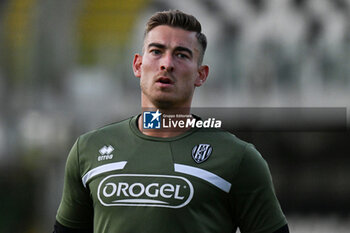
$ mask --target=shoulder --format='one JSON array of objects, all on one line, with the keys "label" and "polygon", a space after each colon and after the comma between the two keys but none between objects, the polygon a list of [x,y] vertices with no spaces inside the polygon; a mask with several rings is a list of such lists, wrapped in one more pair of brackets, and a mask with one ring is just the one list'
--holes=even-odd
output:
[{"label": "shoulder", "polygon": [[131,140],[133,134],[130,129],[130,123],[133,117],[128,118],[128,119],[118,122],[107,125],[92,131],[86,133],[81,135],[78,139],[76,143],[77,153],[80,159],[79,159],[81,163],[87,160],[88,162],[90,157],[93,161],[97,155],[95,154],[100,155],[100,149],[107,148],[111,148],[115,149],[116,147],[121,145],[127,143],[126,140],[129,139]]},{"label": "shoulder", "polygon": [[221,130],[214,130],[212,136],[216,138],[218,140],[220,140],[224,148],[229,149],[235,154],[240,154],[241,158],[245,160],[253,160],[264,161],[263,157],[261,155],[254,145],[239,138],[235,135],[227,131]]},{"label": "shoulder", "polygon": [[255,148],[252,144],[240,139],[235,135],[227,131],[218,129],[201,129],[196,132],[196,137],[204,141],[211,141],[216,147],[226,151],[226,154],[233,154],[237,156],[237,154],[241,155],[242,156],[245,152],[246,154],[246,150],[252,150],[249,148]]},{"label": "shoulder", "polygon": [[211,162],[217,164],[221,171],[225,170],[225,174],[227,173],[229,177],[233,178],[241,168],[244,162],[244,165],[248,162],[252,160],[260,160],[261,156],[257,150],[255,149],[254,145],[243,140],[242,140],[233,134],[227,131],[214,129],[208,130],[198,130],[194,136],[195,143],[192,143],[197,145],[202,144],[209,144],[212,149],[211,158],[212,156]]},{"label": "shoulder", "polygon": [[251,171],[255,169],[260,170],[266,171],[268,169],[268,165],[263,157],[253,144],[245,141],[239,138],[235,135],[227,131],[221,130],[210,130],[207,134],[214,139],[216,146],[217,150],[220,150],[220,154],[225,154],[226,159],[233,161],[235,161],[235,171],[244,170]]},{"label": "shoulder", "polygon": [[132,118],[131,116],[130,118],[117,122],[106,125],[94,130],[87,132],[83,134],[79,137],[79,145],[84,145],[82,144],[90,143],[97,140],[97,141],[102,140],[107,137],[112,137],[110,136],[116,137],[124,135],[128,132],[130,128],[129,125]]},{"label": "shoulder", "polygon": [[[86,172],[92,169],[97,166],[101,160],[111,159],[112,157],[111,152],[113,151],[122,145],[126,144],[125,140],[129,139],[131,134],[129,125],[132,117],[125,120],[107,125],[92,131],[86,133],[81,135],[76,142],[72,150],[73,152],[70,160],[74,159],[77,168],[78,166],[81,175],[86,174]],[[106,157],[107,155],[111,157]]]}]

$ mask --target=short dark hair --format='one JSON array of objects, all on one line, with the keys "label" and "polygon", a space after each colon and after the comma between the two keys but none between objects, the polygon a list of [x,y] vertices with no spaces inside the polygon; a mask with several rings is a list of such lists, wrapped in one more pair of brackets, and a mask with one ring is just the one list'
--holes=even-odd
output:
[{"label": "short dark hair", "polygon": [[196,37],[200,45],[202,50],[200,54],[199,63],[202,63],[204,55],[207,45],[207,40],[205,35],[200,31],[202,30],[200,22],[193,16],[185,13],[179,10],[169,10],[155,13],[148,21],[146,25],[145,33],[145,37],[151,30],[158,26],[163,25],[167,25],[173,27],[178,27],[187,31],[196,32]]}]

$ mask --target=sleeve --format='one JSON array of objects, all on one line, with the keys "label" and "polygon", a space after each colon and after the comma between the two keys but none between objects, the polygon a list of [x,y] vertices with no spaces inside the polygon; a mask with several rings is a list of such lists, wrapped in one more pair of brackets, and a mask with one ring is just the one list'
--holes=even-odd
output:
[{"label": "sleeve", "polygon": [[289,230],[288,224],[285,225],[277,230],[272,233],[290,233]]},{"label": "sleeve", "polygon": [[233,199],[231,205],[239,228],[242,233],[270,233],[277,230],[287,223],[286,219],[282,211],[276,196],[275,193],[268,165],[259,153],[250,143],[247,147],[240,164],[232,186],[232,194]]},{"label": "sleeve", "polygon": [[53,233],[93,233],[93,229],[92,228],[88,229],[75,229],[66,227],[62,225],[58,222],[56,221],[54,225],[54,229]]},{"label": "sleeve", "polygon": [[79,158],[79,138],[73,146],[68,156],[66,164],[64,182],[63,192],[61,202],[57,212],[56,219],[59,223],[66,227],[81,229],[84,228],[91,228],[93,224],[93,214],[92,199],[91,201],[89,190],[83,186],[80,173]]}]

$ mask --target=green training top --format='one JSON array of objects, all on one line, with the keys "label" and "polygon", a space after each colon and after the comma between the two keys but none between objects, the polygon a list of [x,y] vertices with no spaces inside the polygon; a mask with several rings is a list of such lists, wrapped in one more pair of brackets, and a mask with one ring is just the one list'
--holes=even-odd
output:
[{"label": "green training top", "polygon": [[144,135],[137,129],[137,116],[127,120],[107,126],[80,136],[71,150],[67,160],[62,200],[56,218],[59,223],[70,228],[82,228],[93,227],[95,233],[207,233],[231,233],[236,231],[238,226],[242,233],[271,233],[287,223],[274,192],[271,176],[266,162],[252,145],[242,141],[230,133],[219,130],[192,129],[179,136],[170,138],[160,138]]}]

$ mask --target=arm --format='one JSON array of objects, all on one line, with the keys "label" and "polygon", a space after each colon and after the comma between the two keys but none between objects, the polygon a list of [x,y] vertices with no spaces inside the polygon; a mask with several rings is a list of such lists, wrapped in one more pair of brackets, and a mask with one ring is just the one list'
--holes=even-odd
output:
[{"label": "arm", "polygon": [[235,218],[242,233],[249,232],[270,233],[274,232],[279,233],[283,233],[288,232],[284,226],[288,223],[287,222],[276,197],[269,169],[266,162],[255,148],[251,145],[247,145],[245,152],[242,158],[232,186],[232,204]]},{"label": "arm", "polygon": [[289,229],[287,224],[277,230],[272,233],[289,233]]},{"label": "arm", "polygon": [[[92,229],[93,221],[93,210],[92,201],[90,195],[89,189],[84,187],[82,183],[81,176],[82,178],[81,171],[79,161],[79,138],[72,148],[70,152],[66,163],[64,183],[63,192],[61,202],[57,212],[56,219],[58,224],[54,225],[58,232],[62,231],[65,232],[68,230],[65,228],[79,229]],[[63,226],[66,228],[61,227]]]},{"label": "arm", "polygon": [[93,233],[93,230],[91,229],[77,229],[66,227],[61,224],[57,221],[56,220],[54,227],[54,229],[53,233]]}]

